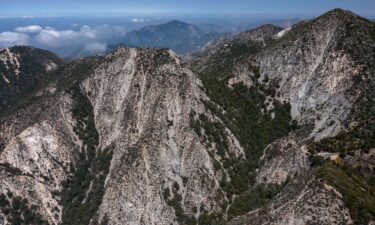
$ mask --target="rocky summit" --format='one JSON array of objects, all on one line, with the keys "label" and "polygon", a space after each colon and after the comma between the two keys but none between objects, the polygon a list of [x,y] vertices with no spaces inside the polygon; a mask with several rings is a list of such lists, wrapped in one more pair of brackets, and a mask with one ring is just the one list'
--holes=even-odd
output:
[{"label": "rocky summit", "polygon": [[187,59],[182,59],[169,49],[120,47],[106,56],[96,56],[66,61],[46,51],[24,46],[19,46],[0,50],[0,224],[127,225],[240,225],[363,224],[375,224],[375,65],[375,23],[344,10],[335,9],[317,18],[299,23],[288,29],[267,25],[238,34],[234,37],[210,42],[202,51]]}]

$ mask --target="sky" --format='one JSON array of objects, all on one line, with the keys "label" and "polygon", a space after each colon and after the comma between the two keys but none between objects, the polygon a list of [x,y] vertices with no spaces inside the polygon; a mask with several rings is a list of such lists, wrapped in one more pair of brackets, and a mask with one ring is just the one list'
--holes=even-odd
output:
[{"label": "sky", "polygon": [[86,53],[96,53],[105,52],[111,46],[122,42],[127,32],[149,25],[160,24],[175,19],[200,26],[209,25],[218,25],[221,32],[238,32],[267,23],[275,23],[283,20],[308,19],[320,15],[334,8],[341,8],[350,10],[357,14],[373,19],[375,18],[375,0],[0,0],[0,48],[10,47],[16,45],[28,45],[52,51],[63,56],[68,56]]},{"label": "sky", "polygon": [[320,14],[333,8],[339,7],[350,10],[365,16],[375,16],[375,0],[0,0],[0,17],[9,17],[58,16],[76,16],[101,15],[105,16],[124,15],[142,15],[191,14],[287,14],[291,15],[304,14]]}]

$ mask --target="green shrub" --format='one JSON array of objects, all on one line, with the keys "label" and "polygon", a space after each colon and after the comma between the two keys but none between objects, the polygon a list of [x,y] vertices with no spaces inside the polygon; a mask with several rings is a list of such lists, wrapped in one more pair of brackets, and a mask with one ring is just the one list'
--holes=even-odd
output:
[{"label": "green shrub", "polygon": [[259,185],[258,185],[252,189],[247,191],[243,193],[239,196],[235,200],[231,206],[228,211],[228,215],[229,219],[233,218],[233,217],[246,214],[248,212],[256,209],[259,208],[268,202],[275,196],[279,193],[281,189],[281,185],[272,184],[267,185],[269,186]]},{"label": "green shrub", "polygon": [[187,215],[183,209],[181,204],[182,198],[180,194],[178,192],[180,188],[178,183],[174,182],[172,189],[173,189],[173,197],[171,198],[170,199],[171,195],[169,188],[165,188],[163,192],[164,201],[174,209],[176,218],[179,224],[184,225],[196,225],[197,222],[195,217],[193,216]]},{"label": "green shrub", "polygon": [[36,210],[35,206],[28,203],[27,199],[12,195],[8,195],[8,199],[4,194],[0,194],[0,211],[4,212],[5,217],[10,224],[36,224],[34,225],[48,224],[47,221],[43,220],[40,214]]},{"label": "green shrub", "polygon": [[[199,114],[199,117],[196,121],[194,118],[194,114],[190,113],[190,122],[191,126],[196,133],[200,136],[205,138],[204,139],[210,144],[215,144],[216,152],[216,153],[222,157],[224,157],[227,150],[229,146],[227,140],[227,135],[224,126],[219,122],[213,122],[208,119],[206,115],[202,114]],[[202,128],[204,131],[204,137],[202,131],[201,133]]]},{"label": "green shrub", "polygon": [[325,162],[318,172],[318,177],[324,180],[336,188],[342,195],[345,203],[350,211],[350,215],[353,220],[355,224],[366,224],[370,221],[373,221],[375,218],[375,190],[374,186],[369,185],[367,180],[357,172],[351,168],[344,166],[343,168],[329,162]]},{"label": "green shrub", "polygon": [[68,225],[72,224],[81,225],[88,225],[96,212],[101,203],[104,192],[104,185],[105,179],[109,171],[110,162],[112,158],[112,146],[109,148],[104,150],[96,149],[99,142],[99,136],[95,127],[94,117],[92,105],[86,96],[81,91],[77,85],[71,89],[74,101],[73,115],[76,119],[76,124],[75,131],[82,141],[83,145],[82,150],[79,156],[80,160],[75,168],[72,176],[64,184],[64,189],[62,193],[61,202],[63,206],[62,219],[62,225]]},{"label": "green shrub", "polygon": [[222,219],[222,217],[215,214],[210,214],[206,212],[205,212],[201,214],[198,219],[198,225],[225,225],[226,223],[224,219]]},{"label": "green shrub", "polygon": [[[262,154],[265,147],[276,139],[287,135],[291,130],[296,128],[296,123],[291,123],[290,106],[288,103],[282,103],[274,100],[274,111],[266,111],[264,103],[266,98],[266,94],[259,90],[257,86],[249,88],[241,84],[233,85],[233,89],[228,87],[225,80],[219,80],[220,75],[205,74],[201,76],[206,89],[212,101],[213,101],[224,109],[227,113],[223,114],[220,109],[210,102],[204,102],[206,107],[221,119],[225,124],[234,134],[244,148],[247,159],[246,162],[237,161],[233,167],[234,172],[230,172],[237,193],[242,192],[250,187],[255,179],[250,179],[252,174],[259,165],[259,159]],[[210,124],[204,125],[208,133],[215,135],[215,142],[218,146],[218,153],[222,155],[227,148],[227,143],[220,142],[225,134],[221,134],[223,129],[213,129],[214,125]],[[275,113],[275,118],[271,119],[271,113]],[[228,164],[224,163],[225,168],[228,168]]]},{"label": "green shrub", "polygon": [[316,167],[322,166],[324,164],[325,160],[322,156],[313,156],[311,160],[311,166]]},{"label": "green shrub", "polygon": [[[269,97],[273,98],[277,95],[278,83],[270,78],[266,79],[268,85],[260,84],[258,80],[261,76],[260,68],[249,62],[249,56],[258,51],[260,46],[255,46],[246,47],[239,45],[232,45],[228,53],[223,54],[217,59],[219,63],[213,63],[200,74],[205,90],[211,101],[204,101],[205,107],[222,120],[224,125],[210,122],[201,114],[198,119],[191,120],[191,124],[198,135],[201,135],[201,130],[205,130],[208,141],[216,144],[217,153],[223,157],[227,151],[229,145],[226,142],[226,134],[224,126],[230,129],[239,141],[245,152],[246,160],[242,160],[234,158],[223,158],[223,167],[228,170],[230,181],[222,180],[220,185],[226,193],[230,203],[234,193],[241,196],[233,202],[230,213],[233,215],[243,214],[249,210],[262,204],[271,198],[268,192],[264,191],[256,196],[250,196],[249,192],[255,183],[255,171],[261,164],[260,159],[266,146],[279,138],[286,136],[291,131],[299,128],[297,121],[292,121],[290,113],[291,104],[284,102],[280,102],[276,100],[272,101],[273,109],[268,111],[265,101]],[[233,75],[235,60],[237,63],[241,60],[242,65],[248,67],[253,70],[254,77],[250,77],[253,82],[253,86],[247,87],[241,83],[228,86],[228,81]],[[246,200],[246,193],[250,199]],[[191,115],[192,119],[197,115]],[[275,151],[274,155],[280,153]],[[258,198],[262,201],[256,202]],[[244,199],[242,202],[238,199]]]}]

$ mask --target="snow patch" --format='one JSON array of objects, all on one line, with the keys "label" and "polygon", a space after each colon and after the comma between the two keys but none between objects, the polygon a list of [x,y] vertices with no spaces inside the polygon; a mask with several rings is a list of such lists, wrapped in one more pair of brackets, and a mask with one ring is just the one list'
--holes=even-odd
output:
[{"label": "snow patch", "polygon": [[291,27],[287,28],[279,32],[275,35],[276,38],[280,38],[284,36],[285,34],[291,30]]}]

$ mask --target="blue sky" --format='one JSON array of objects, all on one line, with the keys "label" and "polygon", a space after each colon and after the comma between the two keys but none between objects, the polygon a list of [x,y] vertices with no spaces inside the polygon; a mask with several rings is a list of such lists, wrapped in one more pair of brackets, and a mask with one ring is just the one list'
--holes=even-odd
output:
[{"label": "blue sky", "polygon": [[375,0],[0,0],[0,17],[40,16],[63,16],[112,15],[136,15],[149,14],[157,15],[190,14],[276,14],[301,15],[305,14],[310,15],[317,15],[334,8],[338,7],[354,11],[355,13],[370,17],[375,16]]},{"label": "blue sky", "polygon": [[220,32],[238,32],[258,26],[265,23],[284,24],[283,21],[291,21],[296,18],[305,19],[320,15],[334,8],[343,8],[369,18],[375,19],[375,0],[0,0],[0,48],[8,47],[16,45],[28,45],[52,51],[63,56],[69,56],[81,51],[94,52],[105,52],[110,45],[121,43],[126,33],[134,29],[138,29],[144,26],[163,23],[176,19],[196,25],[212,25],[217,26]]}]

